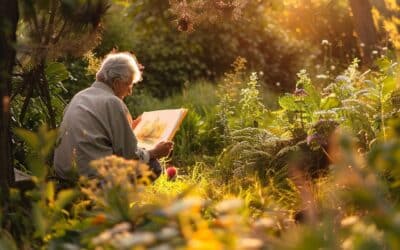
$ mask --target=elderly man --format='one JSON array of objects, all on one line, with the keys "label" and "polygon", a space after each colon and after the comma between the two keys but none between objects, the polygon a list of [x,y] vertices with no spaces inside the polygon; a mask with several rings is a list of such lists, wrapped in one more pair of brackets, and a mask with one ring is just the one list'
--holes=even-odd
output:
[{"label": "elderly man", "polygon": [[133,85],[142,79],[138,64],[133,56],[128,53],[112,53],[106,57],[96,75],[96,81],[88,88],[76,94],[71,101],[64,112],[64,116],[60,128],[58,142],[55,150],[54,165],[57,177],[63,180],[70,180],[72,167],[75,163],[79,174],[91,177],[96,176],[96,170],[89,167],[90,161],[114,154],[129,159],[138,159],[144,162],[157,165],[156,159],[168,155],[173,146],[172,142],[161,142],[153,149],[148,151],[137,147],[137,141],[132,129],[131,119],[127,106],[123,103],[124,98],[132,93]]}]

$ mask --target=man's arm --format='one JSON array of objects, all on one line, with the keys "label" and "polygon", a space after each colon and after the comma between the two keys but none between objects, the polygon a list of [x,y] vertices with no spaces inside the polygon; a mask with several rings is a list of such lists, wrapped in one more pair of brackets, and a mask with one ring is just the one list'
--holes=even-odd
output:
[{"label": "man's arm", "polygon": [[150,155],[148,151],[137,147],[137,140],[133,132],[129,119],[130,115],[128,110],[125,104],[119,99],[115,98],[110,100],[108,107],[108,116],[110,124],[112,136],[112,146],[114,154],[121,156],[127,159],[132,159],[139,158],[142,162],[148,163],[150,159]]}]

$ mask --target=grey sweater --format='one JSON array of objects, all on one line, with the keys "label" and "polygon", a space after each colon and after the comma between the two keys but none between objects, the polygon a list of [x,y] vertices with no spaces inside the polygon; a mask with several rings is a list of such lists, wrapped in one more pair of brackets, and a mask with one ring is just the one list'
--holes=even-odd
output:
[{"label": "grey sweater", "polygon": [[64,115],[59,131],[59,135],[54,157],[54,166],[56,174],[59,178],[65,179],[69,178],[73,162],[77,165],[79,174],[91,177],[96,175],[96,171],[88,165],[93,160],[114,154],[129,159],[137,158],[147,163],[149,160],[149,154],[146,150],[138,148],[136,138],[127,119],[129,112],[124,102],[117,97],[109,86],[101,82],[94,82],[92,86],[76,94],[71,101],[65,110]]}]

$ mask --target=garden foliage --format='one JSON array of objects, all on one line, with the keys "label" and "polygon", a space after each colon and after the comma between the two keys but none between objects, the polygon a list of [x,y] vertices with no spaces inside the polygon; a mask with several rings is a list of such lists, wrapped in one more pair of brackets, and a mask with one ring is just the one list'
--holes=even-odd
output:
[{"label": "garden foliage", "polygon": [[[13,189],[9,206],[16,207],[12,212],[0,218],[6,226],[1,232],[0,245],[15,248],[47,246],[51,249],[67,248],[72,249],[127,249],[135,247],[173,249],[177,248],[198,249],[317,249],[321,248],[370,249],[394,248],[399,244],[398,203],[399,172],[397,168],[399,139],[397,65],[386,59],[378,60],[379,70],[359,73],[356,61],[330,84],[322,88],[316,87],[304,70],[299,73],[295,91],[281,96],[278,110],[267,109],[262,103],[256,74],[248,75],[245,71],[245,60],[238,59],[219,87],[213,112],[202,109],[201,98],[196,100],[189,89],[175,102],[189,101],[194,113],[185,126],[193,126],[191,131],[183,129],[178,136],[180,146],[202,142],[202,136],[221,143],[199,144],[194,147],[202,150],[196,159],[197,163],[174,181],[170,181],[163,175],[153,184],[146,165],[110,156],[92,163],[100,175],[98,179],[83,179],[69,189],[57,190],[56,183],[45,179],[49,168],[46,163],[55,138],[55,132],[43,129],[37,134],[22,130],[14,132],[26,141],[29,148],[29,168],[34,180],[34,187],[28,191]],[[197,85],[195,93],[202,93],[201,89],[213,88],[208,85]],[[203,126],[213,127],[216,132],[199,132]],[[215,166],[207,156],[216,156]],[[210,145],[216,148],[206,150],[201,148]],[[33,224],[27,220],[27,216],[32,216]],[[165,161],[163,167],[169,166],[171,162]],[[169,104],[159,102],[160,106]]]}]

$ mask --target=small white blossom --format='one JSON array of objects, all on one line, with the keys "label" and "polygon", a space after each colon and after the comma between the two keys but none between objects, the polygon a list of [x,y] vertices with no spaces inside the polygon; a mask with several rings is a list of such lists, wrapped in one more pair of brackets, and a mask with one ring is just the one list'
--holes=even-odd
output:
[{"label": "small white blossom", "polygon": [[260,228],[273,228],[276,224],[276,222],[271,218],[262,218],[258,220],[254,223],[254,225],[255,227]]},{"label": "small white blossom", "polygon": [[225,200],[221,202],[216,205],[216,210],[221,213],[223,213],[234,210],[240,209],[244,204],[242,200],[240,199],[231,199],[229,200]]},{"label": "small white blossom", "polygon": [[353,225],[359,220],[359,217],[357,216],[351,216],[344,218],[341,222],[341,226],[346,227]]}]

